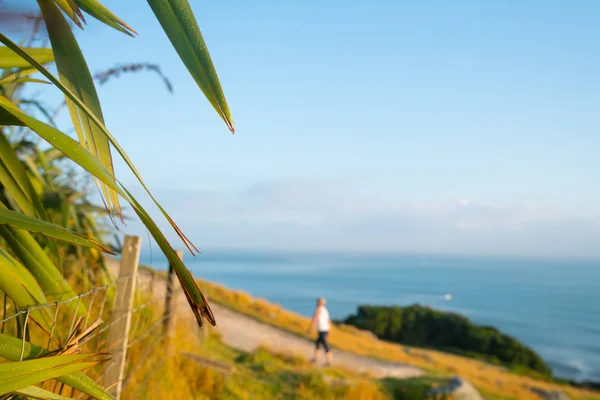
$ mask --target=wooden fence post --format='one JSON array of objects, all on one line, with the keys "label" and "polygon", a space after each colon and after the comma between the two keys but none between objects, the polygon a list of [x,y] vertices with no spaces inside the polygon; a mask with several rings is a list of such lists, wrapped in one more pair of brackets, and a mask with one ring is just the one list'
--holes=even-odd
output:
[{"label": "wooden fence post", "polygon": [[[181,290],[181,286],[176,274],[171,264],[169,264],[166,295],[165,300],[165,305],[163,318],[163,331],[165,335],[165,343],[168,344],[169,339],[174,336],[176,320],[176,304],[177,296]],[[183,260],[183,251],[177,249],[176,253],[179,258]]]},{"label": "wooden fence post", "polygon": [[108,349],[112,356],[106,367],[104,379],[104,385],[116,399],[120,399],[125,370],[127,348],[137,277],[141,244],[141,237],[135,236],[125,236],[120,262],[119,277],[115,299],[114,307],[111,319],[116,322],[111,326],[108,339]]},{"label": "wooden fence post", "polygon": [[[209,324],[206,324],[202,329],[201,327],[202,333],[202,342],[206,342],[209,336],[209,331],[212,327],[209,328]],[[204,282],[203,287],[203,292],[206,300],[209,301],[208,287],[206,283],[207,282]]]}]

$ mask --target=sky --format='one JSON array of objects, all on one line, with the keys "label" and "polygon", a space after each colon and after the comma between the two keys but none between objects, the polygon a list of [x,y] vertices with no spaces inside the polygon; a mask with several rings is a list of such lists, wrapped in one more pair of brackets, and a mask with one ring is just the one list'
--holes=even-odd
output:
[{"label": "sky", "polygon": [[[134,40],[88,18],[88,27],[76,34],[93,73],[120,64],[146,62],[158,64],[175,87],[172,95],[152,73],[125,76],[98,89],[107,125],[131,157],[154,194],[201,250],[216,248],[379,251],[600,257],[600,156],[600,27],[597,23],[600,1],[520,1],[264,0],[190,1],[218,72],[237,129],[232,136],[185,69],[145,1],[108,0],[103,3],[140,33]],[[143,197],[143,191],[121,161],[115,165],[124,184]],[[131,220],[121,231],[147,236],[141,224]]]}]

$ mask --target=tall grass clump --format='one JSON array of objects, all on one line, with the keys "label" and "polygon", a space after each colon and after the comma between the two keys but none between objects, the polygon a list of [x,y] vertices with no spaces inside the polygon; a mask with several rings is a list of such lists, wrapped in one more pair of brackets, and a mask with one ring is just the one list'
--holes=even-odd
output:
[{"label": "tall grass clump", "polygon": [[[174,268],[198,324],[215,324],[214,316],[200,289],[151,215],[119,180],[113,167],[114,156],[122,159],[190,252],[197,253],[196,248],[152,195],[138,171],[117,139],[107,128],[93,77],[73,31],[83,29],[86,18],[94,18],[111,28],[134,38],[137,32],[97,0],[37,0],[37,7],[32,14],[30,5],[19,1],[15,7],[0,6],[0,156],[0,295],[5,315],[33,306],[69,300],[86,288],[109,282],[110,278],[102,265],[102,253],[113,253],[117,247],[105,244],[106,231],[100,221],[107,219],[112,227],[123,221],[122,202],[126,203],[145,226]],[[52,397],[52,388],[39,386],[45,381],[55,379],[73,390],[60,393],[75,393],[75,388],[94,398],[110,399],[108,393],[84,375],[75,380],[72,376],[106,361],[106,356],[94,353],[64,354],[65,338],[71,334],[60,319],[58,329],[53,329],[53,317],[46,308],[30,312],[14,329],[3,325],[0,340],[1,377],[0,396],[25,396]],[[182,61],[210,104],[233,133],[234,125],[219,80],[197,23],[187,0],[147,0],[148,5]],[[42,87],[60,93],[66,105],[76,140],[56,126],[53,114],[34,95]],[[101,195],[103,207],[90,204],[82,190],[84,178],[70,173],[74,165],[86,172]],[[58,339],[52,354],[37,348],[29,340],[47,341],[51,333]],[[76,302],[67,304],[68,311],[82,318],[87,317],[87,310]],[[34,31],[35,40],[22,40],[23,26]],[[117,69],[98,79],[107,79],[119,73]],[[133,68],[157,70],[146,64]],[[18,33],[10,38],[8,28]],[[35,327],[27,334],[27,324]]]}]

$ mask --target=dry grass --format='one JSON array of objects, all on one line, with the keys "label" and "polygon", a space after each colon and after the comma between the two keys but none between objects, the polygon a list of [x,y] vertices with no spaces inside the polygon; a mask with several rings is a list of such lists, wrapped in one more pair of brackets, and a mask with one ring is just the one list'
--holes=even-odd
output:
[{"label": "dry grass", "polygon": [[[382,400],[390,398],[382,385],[369,379],[341,369],[316,369],[301,357],[290,354],[278,354],[262,348],[248,355],[227,346],[221,341],[216,330],[208,330],[208,336],[204,336],[192,319],[178,318],[174,336],[165,342],[162,330],[163,302],[144,290],[138,290],[135,297],[130,336],[130,347],[127,354],[127,370],[121,399],[252,399],[312,399],[350,400],[369,399]],[[89,310],[91,321],[102,315],[107,323],[111,318],[112,301],[103,302],[101,294],[94,303],[91,297],[83,297],[80,305]],[[93,352],[106,350],[106,331],[79,348],[79,350]],[[77,398],[79,393],[51,379],[42,386],[48,390]],[[56,333],[66,337],[72,318],[65,308],[58,315],[58,327]],[[84,371],[92,378],[102,385],[105,364]],[[30,333],[34,342],[43,345],[48,341],[43,331],[31,325]],[[224,368],[207,367],[200,362],[207,359],[224,364]],[[16,330],[16,326],[6,326],[7,331]],[[82,287],[82,282],[75,282],[74,287]]]},{"label": "dry grass", "polygon": [[[206,341],[201,341],[199,331],[183,320],[177,326],[175,338],[168,349],[162,348],[145,361],[143,368],[138,369],[122,396],[123,400],[142,398],[151,400],[168,398],[181,399],[246,399],[250,400],[285,399],[378,400],[390,399],[379,384],[338,372],[342,379],[332,380],[300,358],[284,354],[273,353],[263,347],[251,353],[242,353],[223,344],[217,335],[211,335]],[[182,355],[187,352],[199,354],[232,366],[229,376],[215,369],[199,365],[190,358]],[[133,367],[143,355],[144,347],[130,351],[128,364]]]},{"label": "dry grass", "polygon": [[[149,400],[173,398],[178,399],[195,399],[210,398],[211,394],[216,392],[224,385],[224,378],[219,372],[198,366],[180,355],[182,352],[196,349],[199,344],[187,330],[177,329],[176,347],[169,350],[161,346],[152,355],[143,361],[143,367],[137,370],[128,383],[121,397],[123,400],[144,398]],[[145,350],[144,346],[132,348],[128,355],[130,367],[135,367],[145,355]]]},{"label": "dry grass", "polygon": [[346,399],[359,400],[385,400],[389,398],[377,385],[371,382],[365,381],[361,381],[349,388]]},{"label": "dry grass", "polygon": [[[467,358],[434,351],[407,347],[377,340],[372,334],[349,326],[335,326],[329,339],[334,347],[359,354],[392,361],[408,363],[423,368],[432,376],[460,375],[472,382],[489,399],[540,399],[530,388],[534,387],[549,391],[559,390],[574,400],[600,400],[599,393],[543,381],[512,373],[504,368]],[[239,354],[223,345],[211,346],[199,342],[200,336],[195,328],[188,326],[178,329],[175,352],[167,354],[162,350],[154,353],[130,382],[131,386],[143,391],[143,395],[134,392],[130,395],[126,394],[123,398],[173,398],[173,393],[177,394],[175,398],[201,398],[200,393],[206,394],[210,398],[244,398],[246,394],[270,390],[277,382],[253,382],[257,377],[249,373],[237,374],[235,379],[226,379],[218,372],[190,364],[189,360],[174,355],[182,351],[200,352],[216,360],[232,363]],[[305,331],[309,323],[309,319],[260,298],[255,298],[244,292],[231,290],[209,282],[200,282],[209,300],[221,304],[262,321],[300,336],[306,336]],[[354,375],[354,384],[348,384],[341,398],[339,393],[330,398],[360,399],[365,398],[389,398],[380,389],[380,385],[362,377]],[[282,368],[310,374],[310,367],[299,358],[286,355],[270,354],[281,362],[272,372],[281,373]],[[293,389],[299,393],[299,398],[309,398],[324,387],[320,378],[312,377]],[[131,349],[129,356],[130,365],[136,365],[143,347]],[[339,370],[340,376],[351,376],[352,372]],[[147,315],[146,321],[155,320],[156,315]],[[246,398],[273,398],[268,396],[258,397],[254,396]],[[223,393],[238,393],[233,397]]]},{"label": "dry grass", "polygon": [[[166,345],[163,341],[148,357],[149,346],[156,340],[151,337],[128,350],[128,378],[121,399],[163,399],[167,398],[186,399],[311,399],[351,400],[366,399],[390,399],[379,384],[339,369],[318,370],[302,358],[291,354],[275,353],[266,348],[260,348],[252,353],[244,353],[227,346],[221,341],[218,331],[207,327],[208,336],[200,331],[194,321],[178,314],[173,335]],[[144,332],[163,315],[162,305],[146,308],[133,325],[132,337],[137,336],[135,331]],[[198,362],[197,355],[219,363],[225,368],[211,368]],[[150,299],[142,293],[135,302],[144,304]]]},{"label": "dry grass", "polygon": [[[332,329],[330,341],[334,347],[354,353],[392,361],[407,363],[420,367],[435,374],[450,375],[459,375],[467,379],[484,392],[494,398],[539,400],[539,396],[531,392],[530,387],[536,387],[548,391],[559,390],[574,400],[587,400],[600,399],[599,393],[535,379],[509,372],[503,367],[495,366],[476,360],[440,352],[407,347],[378,340],[371,333],[362,331],[350,326],[337,326]],[[208,282],[202,281],[207,293],[209,301],[213,301],[272,325],[301,336],[306,336],[305,331],[309,324],[309,318],[293,313],[263,299],[255,298],[244,292],[230,290],[222,286]]]}]

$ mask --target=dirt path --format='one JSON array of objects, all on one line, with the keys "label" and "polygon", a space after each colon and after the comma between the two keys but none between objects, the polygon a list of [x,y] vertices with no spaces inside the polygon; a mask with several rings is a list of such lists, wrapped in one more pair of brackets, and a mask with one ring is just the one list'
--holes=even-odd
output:
[{"label": "dirt path", "polygon": [[[217,320],[217,328],[222,335],[223,341],[233,347],[246,351],[250,351],[262,345],[274,351],[294,354],[309,359],[313,356],[314,346],[313,342],[299,337],[275,327],[261,322],[226,308],[213,302],[211,306]],[[367,372],[374,377],[379,378],[388,377],[405,378],[423,375],[422,371],[410,365],[385,362],[339,350],[333,349],[333,366],[340,366],[358,372]]]},{"label": "dirt path", "polygon": [[[297,336],[276,327],[263,323],[218,304],[211,302],[211,308],[217,321],[217,329],[220,333],[224,342],[233,347],[248,352],[262,346],[277,352],[281,352],[300,356],[308,359],[312,357],[314,349],[313,342]],[[422,370],[407,364],[386,362],[335,349],[333,349],[333,364],[360,373],[365,372],[376,378],[392,377],[405,378],[424,375]],[[152,287],[153,296],[164,298],[166,291],[166,282],[157,278],[152,285],[150,274],[140,270],[139,279],[140,286],[148,290]],[[177,313],[182,317],[193,321],[194,317],[185,298],[182,294],[177,300]],[[118,269],[118,263],[110,260],[109,267],[114,274]]]}]

